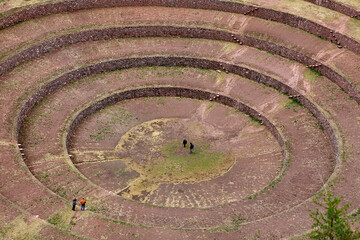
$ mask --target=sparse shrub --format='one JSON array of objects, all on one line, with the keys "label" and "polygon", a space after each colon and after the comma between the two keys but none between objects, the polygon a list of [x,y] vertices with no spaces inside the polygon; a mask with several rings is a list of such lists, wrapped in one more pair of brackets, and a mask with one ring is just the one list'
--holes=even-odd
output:
[{"label": "sparse shrub", "polygon": [[320,203],[314,199],[314,203],[326,210],[324,213],[317,208],[316,211],[311,211],[310,217],[315,221],[312,226],[313,230],[310,235],[311,239],[332,240],[347,240],[360,239],[360,233],[358,229],[353,230],[353,227],[355,220],[353,217],[348,215],[348,211],[350,204],[344,204],[341,208],[339,205],[342,200],[342,197],[338,198],[334,196],[329,190],[326,195],[323,199],[324,203]]}]

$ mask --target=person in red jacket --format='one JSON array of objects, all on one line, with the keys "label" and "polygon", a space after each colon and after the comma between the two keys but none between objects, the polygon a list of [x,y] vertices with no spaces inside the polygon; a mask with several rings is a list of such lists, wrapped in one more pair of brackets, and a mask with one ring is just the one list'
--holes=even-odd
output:
[{"label": "person in red jacket", "polygon": [[81,210],[85,210],[85,205],[86,201],[83,197],[81,201],[80,200],[81,206]]}]

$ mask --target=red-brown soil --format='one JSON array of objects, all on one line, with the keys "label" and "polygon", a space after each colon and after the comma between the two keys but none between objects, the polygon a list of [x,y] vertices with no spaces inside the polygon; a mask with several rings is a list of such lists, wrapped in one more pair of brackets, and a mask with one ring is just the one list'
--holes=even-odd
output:
[{"label": "red-brown soil", "polygon": [[[159,143],[160,147],[176,140],[181,144],[182,138],[187,138],[193,142],[208,142],[212,147],[213,151],[227,153],[236,159],[236,164],[216,178],[206,182],[200,175],[196,182],[188,183],[175,182],[163,183],[142,201],[150,204],[171,207],[212,207],[208,203],[213,202],[217,205],[223,204],[241,199],[256,192],[271,182],[277,175],[282,163],[282,154],[274,138],[259,124],[254,123],[246,116],[236,113],[232,110],[220,106],[183,99],[161,98],[157,99],[142,99],[129,101],[112,106],[93,117],[88,117],[85,124],[79,128],[73,141],[80,142],[75,145],[78,151],[71,150],[77,162],[99,159],[99,162],[86,164],[93,167],[84,170],[81,164],[77,165],[85,176],[94,182],[98,182],[106,189],[116,191],[121,187],[110,187],[117,182],[126,182],[133,179],[128,179],[126,169],[132,167],[122,164],[118,165],[120,161],[111,160],[118,158],[130,158],[140,165],[142,159],[149,159],[149,152],[152,157],[162,153],[152,152],[148,146],[135,136],[136,146],[130,151],[116,154],[114,146],[128,130],[149,120],[164,119],[180,119],[169,129],[157,130],[164,133],[164,138]],[[105,128],[101,126],[107,126],[106,131],[112,134],[103,134],[105,139],[101,138],[92,141],[91,136],[95,136],[99,132]],[[126,115],[133,117],[125,119],[117,118],[118,122],[114,124],[108,122],[115,122],[116,117]],[[121,169],[119,176],[109,175],[109,171],[118,171]],[[110,177],[105,182],[100,181],[103,175]],[[149,139],[150,144],[155,144]],[[124,184],[121,188],[128,187]],[[194,202],[189,202],[192,197]],[[203,195],[199,192],[204,191]]]},{"label": "red-brown soil", "polygon": [[[150,81],[150,79],[153,79],[152,76],[153,75],[163,76],[164,79],[160,79],[162,83],[167,78],[172,79],[170,80],[174,81],[174,77],[176,78],[180,78],[185,81],[186,81],[186,76],[188,71],[189,77],[190,78],[192,78],[192,76],[196,75],[205,81],[210,82],[216,83],[216,79],[218,75],[218,73],[214,72],[210,72],[212,77],[204,77],[208,75],[205,71],[203,74],[194,74],[193,70],[187,71],[180,69],[177,71],[181,70],[181,72],[185,71],[184,72],[183,74],[172,74],[170,78],[168,75],[170,72],[166,68],[162,71],[166,71],[162,74],[159,74],[156,72],[160,70],[153,70],[154,73],[148,72],[149,76],[144,77],[143,74],[143,70],[141,71],[136,71],[134,72],[136,75],[132,77],[122,77],[117,74],[116,72],[109,74],[109,79],[106,75],[106,79],[109,81],[104,81],[104,77],[96,80],[95,79],[93,80],[97,82],[93,82],[88,80],[84,80],[86,83],[86,81],[92,83],[90,84],[97,87],[97,89],[102,89],[106,91],[106,89],[103,89],[102,85],[98,85],[97,83],[100,83],[107,84],[107,87],[110,87],[109,83],[114,82],[114,84],[118,84],[119,83],[118,78],[119,80],[119,76],[121,79],[134,79],[143,78],[143,81]],[[276,92],[272,92],[271,89],[264,89],[261,87],[256,87],[256,84],[250,83],[252,82],[240,81],[234,81],[235,79],[232,82],[233,86],[232,87],[233,91],[232,95],[236,95],[236,93],[243,93],[240,91],[236,91],[236,89],[252,89],[252,92],[254,92],[256,88],[257,90],[263,92],[262,98],[257,98],[256,95],[248,95],[248,97],[245,93],[244,100],[247,99],[246,102],[248,101],[252,102],[254,101],[259,103],[257,105],[263,105],[265,102],[265,106],[268,105],[269,99],[270,101],[271,98],[273,103],[271,108],[265,108],[261,110],[266,112],[270,110],[270,113],[275,114],[273,119],[276,119],[276,115],[278,114],[278,110],[276,110],[276,106],[280,107],[280,108],[284,105],[282,104],[276,104],[276,102],[280,102],[280,103],[285,100],[277,99],[275,99],[280,97],[274,97],[278,94]],[[302,118],[305,120],[301,120],[301,117],[298,118],[299,122],[305,124],[306,128],[298,128],[297,133],[291,138],[298,136],[300,139],[301,137],[300,131],[307,135],[306,130],[304,133],[304,130],[311,126],[312,126],[311,131],[316,130],[316,128],[319,133],[321,133],[321,131],[315,123],[305,119],[306,115],[305,114]],[[302,107],[295,107],[295,109],[292,108],[294,107],[290,107],[290,109],[286,110],[287,114],[283,116],[287,118],[294,114],[297,115],[302,111]],[[112,201],[108,203],[106,209],[115,209],[115,206],[109,205],[110,203],[114,201],[115,200],[110,200]],[[87,142],[83,141],[75,141],[76,144],[79,144],[79,146],[82,146]],[[125,74],[125,76],[128,74],[132,73],[133,71],[128,70],[126,71],[122,71],[121,74]],[[89,87],[89,85],[83,84],[77,84],[75,87]],[[270,213],[262,210],[257,217],[259,217],[264,214],[268,214]],[[78,92],[79,90],[75,88],[74,89],[74,86],[69,86],[69,90],[75,91]],[[316,178],[319,176],[320,172],[315,175],[310,171],[311,172],[307,172],[312,175]],[[98,148],[99,144],[98,142],[97,142],[93,142],[94,147]],[[94,123],[92,126],[90,125],[85,128],[91,129],[94,129]],[[290,125],[288,126],[294,126],[293,120],[289,120]],[[61,92],[67,96],[68,96],[69,92],[65,91]],[[327,150],[327,147],[323,148],[318,145],[319,149]],[[326,172],[327,167],[323,170],[325,170],[325,174],[324,179],[327,179],[326,175],[327,170]],[[323,153],[318,155],[325,157],[326,160],[326,154]],[[118,140],[111,145],[114,147],[116,146]],[[311,191],[310,185],[306,186],[306,190],[307,189]],[[293,147],[296,148],[301,147],[301,145],[297,144],[297,145]],[[296,154],[303,154],[306,152],[300,151]],[[298,179],[303,182],[305,180],[303,176],[302,178]],[[66,110],[68,105],[68,104],[63,103]],[[45,101],[46,105],[49,106],[49,102]],[[230,75],[229,74],[230,80],[234,78]],[[205,212],[200,212],[203,214],[207,214],[206,210]],[[145,224],[147,222],[141,221],[142,224]],[[68,99],[68,101],[72,101],[75,99]],[[297,159],[298,158],[292,155],[293,158]],[[304,158],[303,157],[299,157],[299,160]],[[88,122],[91,123],[91,117]],[[89,141],[88,135],[86,141]],[[294,163],[296,166],[296,161],[295,159],[293,165]],[[319,182],[319,187],[321,186],[321,182]],[[46,144],[50,143],[47,141],[45,141]],[[101,141],[100,144],[104,143],[105,142]],[[299,193],[299,189],[296,189],[298,193]],[[253,213],[255,213],[255,209],[253,209]],[[287,207],[287,204],[282,206]],[[255,214],[251,217],[255,217],[256,215]],[[282,122],[280,119],[276,121],[278,121]],[[107,203],[109,201],[103,200]],[[259,101],[263,102],[263,104],[260,103]],[[38,106],[41,107],[42,103]],[[119,211],[114,211],[114,213],[118,212]],[[94,92],[98,93],[100,92],[96,91]],[[56,180],[60,182],[60,179]],[[53,187],[50,184],[49,187]],[[128,204],[132,204],[130,201]],[[76,95],[72,94],[70,94],[74,96]],[[295,170],[297,171],[293,173],[295,173],[299,170]],[[317,188],[315,187],[315,192]],[[126,203],[128,202],[122,202],[124,203],[122,204]],[[331,168],[331,165],[328,166]],[[281,191],[281,188],[278,190]],[[288,174],[285,176],[288,176],[289,172]],[[305,195],[303,197],[307,195],[305,193]],[[54,128],[51,129],[55,130]],[[292,131],[296,130],[294,129],[295,130],[290,130]],[[49,134],[46,135],[50,136]],[[278,184],[282,184],[282,181],[281,183]],[[150,220],[145,220],[147,221],[151,220],[149,219]],[[124,82],[121,83],[124,84]],[[210,86],[209,83],[208,86]],[[308,166],[311,167],[311,165]],[[279,199],[276,200],[279,201]],[[161,209],[158,210],[161,211]],[[272,95],[275,94],[274,96]],[[161,108],[161,103],[160,106]],[[92,121],[95,122],[97,121]],[[39,126],[41,125],[36,125]],[[248,208],[250,207],[249,205]],[[146,209],[142,210],[143,211]],[[151,222],[153,221],[152,219]]]},{"label": "red-brown soil", "polygon": [[[45,54],[40,57],[19,65],[0,77],[0,238],[11,239],[20,238],[19,228],[32,239],[80,239],[84,237],[95,239],[168,239],[170,235],[174,239],[253,239],[260,232],[260,239],[286,239],[309,232],[312,223],[308,210],[315,207],[311,200],[320,196],[323,189],[332,189],[336,195],[344,195],[344,203],[352,203],[351,211],[356,211],[360,204],[359,183],[360,107],[348,94],[327,78],[301,64],[255,48],[230,42],[201,39],[171,38],[132,38],[77,43]],[[327,41],[290,26],[246,15],[197,9],[153,7],[118,7],[86,10],[57,14],[26,21],[0,31],[0,61],[4,60],[30,47],[60,36],[86,30],[125,26],[179,26],[214,29],[244,34],[300,52],[330,67],[359,89],[360,60],[358,55]],[[311,101],[329,122],[335,134],[336,145],[330,141],[329,133],[312,113],[287,95],[266,86],[239,76],[221,71],[183,67],[147,67],[114,71],[90,76],[62,87],[37,103],[25,118],[17,138],[17,126],[21,108],[42,86],[73,70],[108,60],[149,56],[172,56],[214,60],[249,68],[272,77],[289,86]],[[195,178],[176,180],[167,175],[161,183],[154,181],[140,194],[123,194],[136,192],[130,187],[147,175],[135,166],[149,168],[165,156],[162,148],[178,140],[180,145],[183,138],[193,139],[195,143],[208,142],[210,151],[234,157],[235,161],[228,167]],[[253,118],[220,104],[204,100],[170,97],[139,98],[120,102],[96,112],[83,120],[70,139],[70,148],[66,149],[66,138],[70,125],[81,111],[110,95],[131,89],[169,86],[197,89],[227,96],[251,107],[269,120],[281,134],[286,147],[282,148],[268,129]],[[331,20],[327,12],[316,21],[338,32],[358,37],[358,31],[353,29],[357,20],[338,14]],[[143,127],[153,121],[165,124],[155,129],[162,136],[159,142],[148,143],[148,134],[156,132]],[[275,7],[274,2],[254,1],[262,6],[299,14],[300,5],[291,9],[283,2]],[[71,212],[71,202],[74,197],[87,199],[87,210]],[[311,11],[325,12],[330,10],[316,6]],[[127,136],[135,134],[136,144]],[[185,155],[180,147],[176,153]],[[307,12],[304,17],[312,18]]]}]

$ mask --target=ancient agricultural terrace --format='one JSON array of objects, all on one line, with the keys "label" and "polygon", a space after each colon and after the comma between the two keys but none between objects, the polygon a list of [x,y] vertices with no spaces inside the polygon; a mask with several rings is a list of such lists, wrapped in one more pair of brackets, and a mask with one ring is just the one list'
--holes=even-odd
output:
[{"label": "ancient agricultural terrace", "polygon": [[[360,1],[356,0],[43,0],[2,0],[0,7],[0,239],[267,239],[308,239],[312,224],[308,209],[316,209],[313,199],[320,199],[328,189],[351,205],[350,213],[359,214],[360,197]],[[73,198],[87,200],[85,211],[71,209]],[[194,153],[182,145],[183,138],[195,144]]]}]

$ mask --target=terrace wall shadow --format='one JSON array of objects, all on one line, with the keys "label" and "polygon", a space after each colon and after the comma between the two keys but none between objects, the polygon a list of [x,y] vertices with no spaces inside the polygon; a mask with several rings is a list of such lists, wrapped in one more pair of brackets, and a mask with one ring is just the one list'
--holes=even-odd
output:
[{"label": "terrace wall shadow", "polygon": [[0,29],[8,27],[20,22],[48,15],[66,12],[71,12],[84,9],[103,8],[115,7],[138,6],[157,6],[168,7],[189,8],[214,10],[248,15],[268,20],[282,23],[311,33],[321,37],[329,41],[336,39],[339,47],[344,47],[357,54],[360,54],[360,43],[352,38],[337,32],[329,28],[302,17],[288,13],[275,10],[241,3],[216,0],[198,0],[194,1],[190,0],[124,0],[120,1],[112,0],[93,1],[83,0],[69,0],[71,1],[66,1],[41,5],[29,8],[0,19]]},{"label": "terrace wall shadow", "polygon": [[[17,141],[19,141],[19,132],[23,122],[29,112],[41,99],[65,85],[95,74],[122,69],[153,66],[175,66],[200,68],[217,70],[222,68],[229,72],[249,79],[276,89],[284,94],[288,94],[305,107],[314,115],[323,127],[330,139],[335,156],[336,162],[338,164],[339,155],[338,142],[333,129],[328,121],[315,105],[304,96],[290,87],[273,78],[253,70],[235,65],[229,64],[203,59],[175,57],[151,57],[147,58],[137,58],[123,59],[104,62],[78,69],[63,75],[44,86],[28,100],[21,110],[17,120],[16,133]],[[287,150],[281,136],[274,126],[263,116],[259,115],[255,110],[241,106],[231,98],[223,96],[220,103],[235,107],[259,120],[264,122],[281,145],[283,152]],[[119,101],[116,99],[123,99],[132,98],[146,93],[146,91],[130,91],[125,94],[115,95],[105,100],[104,104],[101,101],[94,105],[75,120],[73,124],[77,125],[78,121],[109,103]],[[168,88],[169,93],[162,92],[158,89],[148,89],[149,93],[156,94],[182,94],[186,96],[201,99],[209,99],[209,93],[198,90],[187,90],[182,92],[176,88]],[[71,127],[70,132],[74,130]]]},{"label": "terrace wall shadow", "polygon": [[34,59],[42,55],[66,46],[82,42],[114,39],[123,38],[148,37],[172,37],[195,38],[218,40],[238,43],[253,47],[279,55],[303,64],[321,73],[341,88],[358,103],[360,104],[360,91],[342,76],[329,67],[303,54],[279,45],[262,40],[238,34],[233,34],[229,32],[200,28],[191,28],[167,26],[142,26],[138,27],[128,27],[110,28],[86,31],[62,36],[29,48],[7,59],[0,63],[0,75],[27,61]]}]

